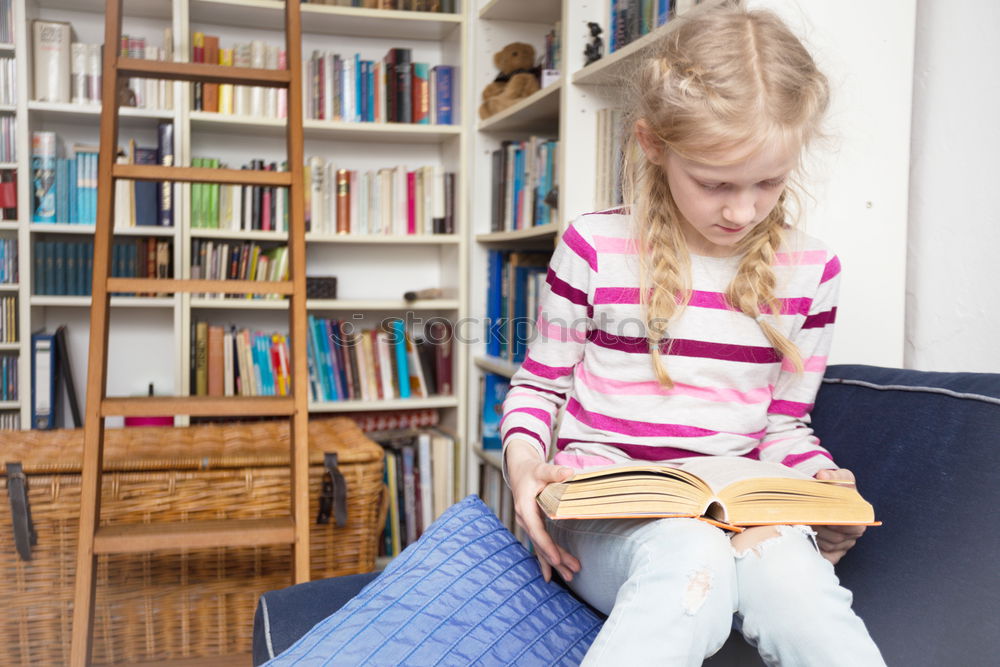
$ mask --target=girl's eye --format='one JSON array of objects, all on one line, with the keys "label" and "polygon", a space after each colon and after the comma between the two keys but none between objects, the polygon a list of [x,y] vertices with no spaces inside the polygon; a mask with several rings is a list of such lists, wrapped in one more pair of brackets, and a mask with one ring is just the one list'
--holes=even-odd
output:
[{"label": "girl's eye", "polygon": [[709,191],[713,191],[722,189],[726,185],[723,183],[699,183],[699,186],[703,189]]},{"label": "girl's eye", "polygon": [[784,185],[785,179],[773,179],[761,182],[760,186],[770,189],[778,188]]}]

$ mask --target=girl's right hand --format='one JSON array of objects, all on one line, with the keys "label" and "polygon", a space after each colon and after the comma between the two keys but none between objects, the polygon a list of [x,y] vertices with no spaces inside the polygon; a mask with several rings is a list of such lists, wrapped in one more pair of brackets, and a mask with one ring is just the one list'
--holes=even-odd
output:
[{"label": "girl's right hand", "polygon": [[544,516],[535,498],[548,483],[564,481],[572,475],[572,469],[543,462],[539,457],[536,449],[529,443],[513,441],[508,446],[506,452],[507,473],[512,493],[517,523],[523,528],[532,541],[545,581],[550,581],[552,568],[556,569],[565,581],[570,581],[574,573],[580,571],[580,563],[575,557],[554,542],[545,529]]}]

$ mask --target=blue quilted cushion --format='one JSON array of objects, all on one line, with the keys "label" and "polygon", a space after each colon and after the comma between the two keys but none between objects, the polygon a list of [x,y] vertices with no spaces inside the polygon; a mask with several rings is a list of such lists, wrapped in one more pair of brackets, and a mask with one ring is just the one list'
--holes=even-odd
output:
[{"label": "blue quilted cushion", "polygon": [[267,665],[369,664],[374,665],[578,665],[603,623],[599,617],[559,585],[543,581],[537,561],[498,520],[477,496],[469,496],[446,511],[421,537],[390,563],[384,572],[339,610],[324,620]]}]

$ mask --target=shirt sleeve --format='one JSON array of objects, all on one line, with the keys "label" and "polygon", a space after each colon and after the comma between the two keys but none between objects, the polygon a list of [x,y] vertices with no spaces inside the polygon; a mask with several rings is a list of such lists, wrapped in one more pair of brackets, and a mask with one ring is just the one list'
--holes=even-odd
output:
[{"label": "shirt sleeve", "polygon": [[555,249],[547,270],[545,283],[540,295],[536,324],[522,365],[512,377],[510,389],[504,402],[500,430],[504,454],[511,440],[524,440],[534,445],[543,459],[547,457],[557,413],[565,403],[572,386],[574,368],[583,357],[587,333],[592,326],[593,310],[592,287],[597,269],[597,254],[594,245],[585,233],[581,219],[569,226]]},{"label": "shirt sleeve", "polygon": [[768,409],[766,434],[759,446],[761,460],[777,462],[813,476],[822,469],[837,469],[830,453],[820,445],[820,441],[809,426],[811,411],[825,371],[832,340],[840,278],[840,261],[834,254],[826,263],[805,321],[793,339],[802,357],[804,372],[798,375],[790,362],[784,362],[772,394],[772,400]]}]

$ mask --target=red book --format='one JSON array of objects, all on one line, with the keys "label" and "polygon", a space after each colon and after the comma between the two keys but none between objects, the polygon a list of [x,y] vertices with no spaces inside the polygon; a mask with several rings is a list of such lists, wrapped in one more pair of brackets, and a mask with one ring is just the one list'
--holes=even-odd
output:
[{"label": "red book", "polygon": [[407,234],[416,234],[416,172],[407,172]]},{"label": "red book", "polygon": [[436,319],[430,324],[429,339],[435,344],[435,360],[438,394],[443,395],[449,395],[453,394],[452,365],[452,336],[453,332],[451,324],[444,320]]},{"label": "red book", "polygon": [[[203,83],[202,104],[203,111],[215,112],[219,112],[219,84],[215,83]],[[206,64],[219,65],[219,36],[204,36],[204,44],[203,57]]]}]

